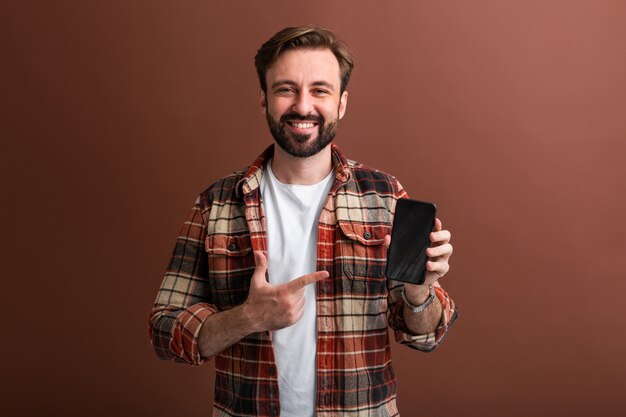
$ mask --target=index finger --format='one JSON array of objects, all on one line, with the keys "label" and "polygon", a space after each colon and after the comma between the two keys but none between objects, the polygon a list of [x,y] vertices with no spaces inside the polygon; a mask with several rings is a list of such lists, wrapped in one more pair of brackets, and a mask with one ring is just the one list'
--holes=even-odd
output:
[{"label": "index finger", "polygon": [[430,234],[431,246],[438,246],[449,241],[450,237],[446,233],[446,231],[442,231],[443,228],[441,220],[438,218],[436,218],[434,223],[433,228]]},{"label": "index finger", "polygon": [[319,281],[328,278],[329,274],[327,271],[318,271],[313,273],[302,276],[291,281],[285,284],[287,288],[290,292],[295,292],[303,288],[308,285]]}]

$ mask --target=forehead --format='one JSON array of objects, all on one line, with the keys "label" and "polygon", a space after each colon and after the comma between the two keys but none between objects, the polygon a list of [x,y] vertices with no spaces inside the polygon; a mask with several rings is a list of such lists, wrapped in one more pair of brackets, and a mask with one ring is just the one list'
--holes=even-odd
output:
[{"label": "forehead", "polygon": [[287,80],[305,84],[320,81],[324,81],[333,85],[339,88],[340,82],[340,70],[338,61],[332,52],[328,49],[301,49],[289,50],[281,54],[277,60],[271,66],[267,71],[266,77],[268,86],[277,81]]}]

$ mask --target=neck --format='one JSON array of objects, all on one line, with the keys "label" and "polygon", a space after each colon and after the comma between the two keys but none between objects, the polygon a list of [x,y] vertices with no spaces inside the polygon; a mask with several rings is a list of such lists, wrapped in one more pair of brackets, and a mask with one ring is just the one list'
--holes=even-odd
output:
[{"label": "neck", "polygon": [[332,169],[331,145],[330,144],[317,154],[306,158],[298,158],[288,154],[278,146],[275,146],[274,155],[272,161],[272,170],[277,179],[281,182],[286,184],[305,185],[310,185],[315,184],[323,180],[329,173]]}]

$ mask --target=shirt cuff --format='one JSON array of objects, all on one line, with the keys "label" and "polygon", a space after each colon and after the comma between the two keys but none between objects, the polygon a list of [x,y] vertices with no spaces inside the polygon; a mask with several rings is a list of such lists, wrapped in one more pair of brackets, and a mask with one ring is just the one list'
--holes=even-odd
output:
[{"label": "shirt cuff", "polygon": [[198,345],[199,334],[203,323],[210,316],[218,311],[215,306],[205,303],[199,303],[193,305],[179,314],[175,322],[172,332],[172,337],[170,341],[170,350],[173,355],[181,361],[194,365],[201,365],[204,361],[199,352]]},{"label": "shirt cuff", "polygon": [[429,352],[435,349],[443,339],[458,316],[457,308],[454,302],[441,287],[435,287],[435,294],[441,303],[442,307],[442,315],[438,327],[432,333],[414,335],[410,333],[406,324],[403,313],[404,309],[404,303],[400,301],[396,311],[398,324],[395,334],[396,341],[415,349],[426,352]]}]

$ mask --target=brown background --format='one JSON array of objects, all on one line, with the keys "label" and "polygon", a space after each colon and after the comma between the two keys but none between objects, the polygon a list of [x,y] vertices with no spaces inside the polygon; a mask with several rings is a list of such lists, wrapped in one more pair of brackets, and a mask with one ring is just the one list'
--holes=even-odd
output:
[{"label": "brown background", "polygon": [[271,140],[258,106],[253,57],[260,44],[283,26],[316,23],[335,29],[352,48],[357,58],[347,113],[336,141],[350,157],[397,175],[413,197],[437,201],[444,226],[452,230],[455,252],[445,285],[461,307],[461,317],[441,348],[428,355],[393,345],[399,384],[399,403],[403,416],[472,416],[625,415],[626,337],[624,322],[626,231],[625,155],[626,151],[626,7],[622,1],[358,1],[306,2],[180,1],[13,1],[0,5],[2,182],[2,379],[0,414],[9,416],[70,415],[209,416],[213,393],[213,365],[195,368],[157,360],[147,340],[147,318],[181,223],[197,194],[220,176],[249,164]]}]

